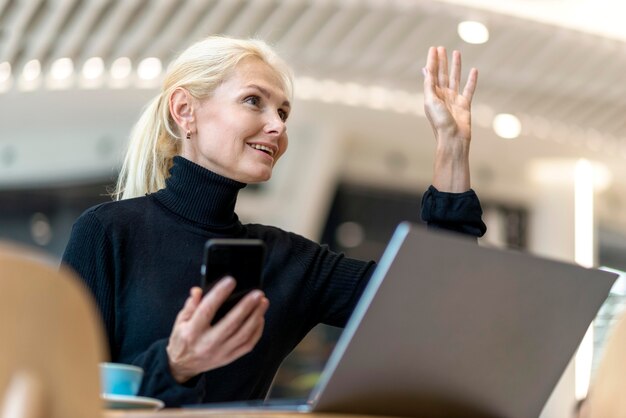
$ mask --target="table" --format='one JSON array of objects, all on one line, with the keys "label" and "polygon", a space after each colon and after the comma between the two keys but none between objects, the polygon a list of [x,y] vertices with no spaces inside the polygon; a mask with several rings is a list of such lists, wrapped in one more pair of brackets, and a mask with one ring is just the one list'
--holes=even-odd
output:
[{"label": "table", "polygon": [[[256,417],[275,418],[347,418],[365,418],[368,416],[358,415],[330,414],[314,413],[283,412],[277,411],[241,409],[243,410],[231,409],[179,409],[173,408],[156,411],[134,410],[108,410],[104,412],[103,418],[200,418],[204,417],[213,418],[252,418]],[[382,418],[378,416],[375,418]]]}]

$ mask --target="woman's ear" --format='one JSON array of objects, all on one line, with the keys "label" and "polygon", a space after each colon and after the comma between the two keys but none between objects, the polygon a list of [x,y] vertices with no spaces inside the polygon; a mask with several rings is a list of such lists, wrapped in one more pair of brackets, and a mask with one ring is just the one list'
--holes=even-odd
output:
[{"label": "woman's ear", "polygon": [[193,101],[191,96],[188,91],[181,87],[177,87],[170,96],[169,101],[169,112],[175,122],[183,133],[183,135],[188,132],[193,131],[194,116]]}]

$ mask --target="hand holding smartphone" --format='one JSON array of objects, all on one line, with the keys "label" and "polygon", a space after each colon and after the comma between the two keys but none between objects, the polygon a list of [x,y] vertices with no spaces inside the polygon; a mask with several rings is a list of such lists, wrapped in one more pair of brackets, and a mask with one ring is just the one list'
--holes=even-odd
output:
[{"label": "hand holding smartphone", "polygon": [[265,244],[260,239],[210,239],[205,243],[203,262],[201,269],[202,280],[201,285],[204,293],[208,292],[219,280],[226,276],[232,276],[236,281],[236,287],[230,296],[219,309],[211,323],[215,323],[220,319],[242,299],[246,294],[252,290],[261,288],[261,277],[265,253]]}]

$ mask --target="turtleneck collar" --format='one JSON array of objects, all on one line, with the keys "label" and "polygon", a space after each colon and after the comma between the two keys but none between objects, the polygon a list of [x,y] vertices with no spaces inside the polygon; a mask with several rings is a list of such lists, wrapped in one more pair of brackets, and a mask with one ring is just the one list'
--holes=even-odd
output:
[{"label": "turtleneck collar", "polygon": [[170,176],[166,181],[166,187],[160,190],[153,195],[157,200],[171,211],[188,220],[206,227],[222,229],[232,227],[239,224],[238,218],[234,211],[238,193],[246,184],[221,176],[180,156],[176,156],[173,160],[174,164],[170,170]]}]

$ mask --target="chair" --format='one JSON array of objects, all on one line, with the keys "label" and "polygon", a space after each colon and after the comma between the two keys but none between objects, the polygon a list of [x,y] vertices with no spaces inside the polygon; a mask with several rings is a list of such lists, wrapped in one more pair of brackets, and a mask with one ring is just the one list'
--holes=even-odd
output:
[{"label": "chair", "polygon": [[606,345],[587,399],[586,411],[583,416],[591,418],[609,418],[626,417],[626,398],[625,394],[626,382],[626,315],[622,315],[612,330]]},{"label": "chair", "polygon": [[81,418],[102,416],[102,403],[99,397],[100,389],[98,363],[105,359],[104,331],[91,297],[73,273],[63,268],[59,270],[56,263],[30,249],[0,242],[0,418]]}]

